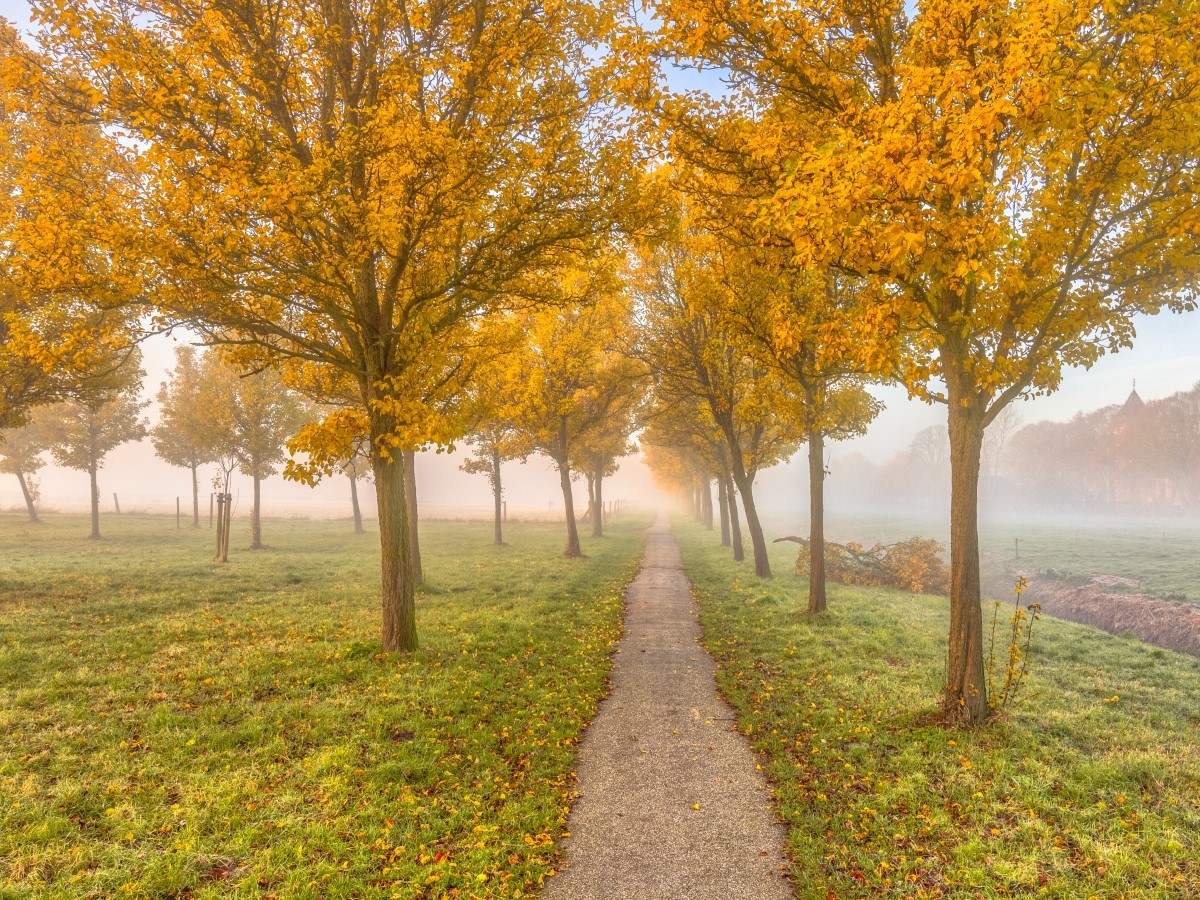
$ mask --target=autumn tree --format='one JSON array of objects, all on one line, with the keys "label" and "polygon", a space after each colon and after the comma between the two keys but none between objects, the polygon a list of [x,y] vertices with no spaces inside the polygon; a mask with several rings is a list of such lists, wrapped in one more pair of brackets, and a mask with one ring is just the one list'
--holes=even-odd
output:
[{"label": "autumn tree", "polygon": [[447,360],[448,333],[539,295],[538,281],[573,254],[591,252],[628,208],[624,200],[635,177],[592,52],[607,18],[583,0],[555,4],[373,1],[283,6],[259,0],[217,6],[198,0],[145,3],[131,16],[121,0],[70,0],[35,5],[35,16],[50,31],[41,38],[60,60],[87,70],[103,118],[129,135],[144,189],[139,213],[161,282],[153,297],[163,317],[192,324],[211,340],[253,343],[285,368],[308,365],[344,373],[353,387],[359,422],[344,432],[345,416],[332,415],[325,430],[305,434],[308,481],[335,470],[352,436],[367,428],[375,477],[382,556],[384,650],[409,650],[417,646],[402,450],[450,439],[424,403],[431,360]]},{"label": "autumn tree", "polygon": [[719,311],[755,355],[778,374],[798,400],[796,430],[808,447],[810,533],[808,544],[808,615],[820,614],[827,608],[824,524],[825,513],[826,443],[862,435],[883,406],[866,390],[866,382],[887,372],[895,337],[865,309],[858,283],[831,271],[809,272],[795,269],[778,253],[747,245],[745,236],[733,235],[727,228],[718,240],[723,286]]},{"label": "autumn tree", "polygon": [[629,320],[625,320],[608,335],[609,349],[597,373],[593,389],[582,401],[584,407],[581,417],[590,424],[575,442],[572,451],[572,470],[583,473],[587,482],[589,511],[593,537],[603,537],[604,512],[603,479],[616,473],[621,459],[637,450],[630,438],[637,427],[640,411],[646,401],[647,369],[627,351],[633,346],[621,348],[622,339],[632,342]]},{"label": "autumn tree", "polygon": [[596,271],[575,271],[565,276],[568,295],[579,297],[579,302],[547,309],[525,319],[526,345],[506,358],[507,369],[503,392],[506,400],[500,414],[512,427],[514,443],[522,457],[537,451],[549,457],[558,471],[566,518],[567,536],[566,557],[582,556],[572,492],[572,462],[583,439],[604,428],[612,410],[609,396],[616,396],[640,376],[641,368],[619,350],[620,336],[630,328],[626,301],[609,266],[599,265]]},{"label": "autumn tree", "polygon": [[0,431],[0,471],[14,475],[18,480],[30,522],[39,523],[38,509],[39,491],[36,473],[44,464],[43,454],[46,450],[46,443],[39,429],[31,423],[21,427]]},{"label": "autumn tree", "polygon": [[643,438],[641,448],[643,461],[657,486],[673,495],[686,506],[690,498],[691,475],[684,454],[670,444],[648,441]]},{"label": "autumn tree", "polygon": [[237,380],[240,370],[221,357],[220,352],[209,350],[201,357],[196,400],[198,408],[204,411],[207,420],[205,454],[216,470],[211,482],[216,494],[215,562],[227,563],[228,559],[232,513],[232,481],[240,463],[232,412],[237,404]]},{"label": "autumn tree", "polygon": [[123,306],[140,291],[138,283],[118,262],[128,255],[127,216],[119,213],[123,200],[119,187],[122,164],[114,150],[113,140],[88,117],[77,114],[63,99],[78,96],[81,86],[69,70],[57,81],[46,77],[46,60],[22,42],[16,31],[0,19],[0,381],[0,429],[22,424],[33,407],[70,399],[81,380],[94,370],[103,375],[131,344],[133,325]]},{"label": "autumn tree", "polygon": [[287,391],[276,373],[269,369],[239,378],[236,404],[234,410],[235,443],[240,459],[239,470],[253,480],[253,502],[250,525],[252,550],[262,549],[261,498],[261,481],[276,474],[287,456],[286,442],[298,429],[305,415],[305,410],[294,395]]},{"label": "autumn tree", "polygon": [[161,383],[157,396],[159,419],[150,430],[150,437],[157,455],[170,465],[189,469],[191,473],[193,504],[193,528],[200,528],[199,481],[199,466],[212,461],[217,429],[214,419],[215,410],[203,403],[202,379],[206,370],[202,356],[194,347],[185,345],[175,349],[176,363],[169,380]]},{"label": "autumn tree", "polygon": [[139,397],[144,373],[140,366],[141,353],[135,350],[118,365],[105,365],[107,375],[91,377],[76,390],[76,399],[37,408],[34,421],[44,438],[49,451],[58,465],[88,472],[90,486],[91,538],[100,539],[98,473],[107,455],[119,445],[145,438],[147,422],[141,413],[148,404]]},{"label": "autumn tree", "polygon": [[573,471],[582,472],[587,483],[588,499],[588,510],[587,517],[591,524],[593,537],[603,537],[604,514],[603,481],[618,472],[620,459],[636,451],[636,445],[630,442],[629,436],[633,428],[633,418],[627,416],[613,416],[608,419],[608,430],[599,430],[584,436],[575,449],[575,461],[572,465]]},{"label": "autumn tree", "polygon": [[1200,13],[1188,0],[1155,0],[1135,6],[1082,5],[1064,0],[996,4],[978,0],[925,0],[914,10],[887,2],[864,14],[861,5],[842,0],[821,6],[732,7],[707,0],[664,0],[653,8],[686,55],[732,69],[732,83],[756,104],[759,138],[747,138],[775,171],[775,191],[757,205],[762,218],[791,238],[797,263],[821,270],[831,267],[866,280],[880,310],[907,330],[900,374],[912,394],[947,405],[951,459],[951,626],[944,708],[950,719],[977,723],[988,711],[983,669],[977,514],[980,456],[985,428],[1016,398],[1055,390],[1064,365],[1085,365],[1132,342],[1136,313],[1191,308],[1200,261],[1200,204],[1196,204],[1198,61],[1193,46]]},{"label": "autumn tree", "polygon": [[[808,613],[817,615],[827,607],[824,560],[825,444],[861,435],[882,407],[865,389],[867,382],[891,378],[900,337],[897,320],[879,306],[864,280],[830,266],[801,265],[795,261],[790,233],[761,212],[777,191],[781,160],[771,152],[779,132],[760,96],[718,100],[696,91],[678,95],[652,77],[634,99],[651,113],[649,123],[671,161],[661,171],[677,198],[678,240],[684,250],[701,247],[720,289],[708,291],[709,302],[722,322],[753,357],[772,371],[786,388],[780,403],[794,406],[799,416],[792,427],[808,446],[810,531]],[[679,34],[667,23],[665,40],[648,42],[652,56],[677,58]]]},{"label": "autumn tree", "polygon": [[654,361],[656,376],[654,388],[657,403],[697,403],[721,434],[727,453],[728,475],[741,497],[758,577],[771,577],[767,546],[754,498],[753,483],[756,472],[792,455],[797,444],[798,405],[794,393],[723,326],[719,309],[727,290],[716,271],[710,239],[694,233],[649,252],[642,261],[636,281],[644,314],[643,352]]},{"label": "autumn tree", "polygon": [[217,351],[210,351],[204,357],[198,376],[197,399],[205,417],[206,450],[209,458],[217,462],[221,471],[222,492],[229,493],[229,480],[234,468],[252,479],[253,498],[250,516],[250,550],[262,549],[261,481],[277,473],[287,457],[287,442],[301,427],[307,411],[297,397],[285,387],[278,373],[269,369],[244,374]]},{"label": "autumn tree", "polygon": [[504,546],[503,531],[504,511],[502,465],[505,459],[512,458],[511,450],[513,439],[511,428],[504,422],[497,419],[491,419],[476,426],[465,439],[472,448],[471,452],[460,465],[460,469],[466,473],[486,476],[492,492],[493,505],[494,545]]},{"label": "autumn tree", "polygon": [[721,546],[732,548],[734,561],[744,561],[744,548],[738,511],[736,487],[732,480],[728,448],[723,434],[712,418],[704,401],[695,395],[678,391],[667,393],[659,391],[654,394],[643,415],[642,448],[650,452],[647,462],[658,481],[677,485],[685,495],[689,511],[703,521],[703,498],[697,498],[697,484],[705,485],[700,492],[708,490],[714,475],[718,484],[717,505],[720,524]]}]

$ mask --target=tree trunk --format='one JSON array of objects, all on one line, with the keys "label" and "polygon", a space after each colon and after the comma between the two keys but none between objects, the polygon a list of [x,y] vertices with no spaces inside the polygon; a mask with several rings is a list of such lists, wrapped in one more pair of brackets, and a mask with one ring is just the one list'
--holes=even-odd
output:
[{"label": "tree trunk", "polygon": [[809,488],[810,492],[809,571],[809,593],[807,613],[812,614],[822,613],[827,609],[825,563],[824,514],[824,435],[819,429],[809,433]]},{"label": "tree trunk", "polygon": [[569,464],[564,460],[558,464],[560,476],[560,483],[563,494],[568,538],[564,554],[568,557],[581,557],[582,553],[573,506],[573,499]]},{"label": "tree trunk", "polygon": [[422,584],[424,580],[419,540],[419,522],[414,450],[404,450],[406,511],[408,526],[408,537],[412,578],[415,584]]},{"label": "tree trunk", "polygon": [[415,650],[418,645],[415,617],[415,584],[412,571],[412,558],[409,546],[409,518],[406,507],[405,461],[384,459],[374,453],[372,462],[375,478],[381,548],[382,580],[382,647],[385,652],[405,652]]},{"label": "tree trunk", "polygon": [[97,470],[97,463],[93,460],[89,465],[88,469],[90,482],[91,498],[91,530],[90,539],[100,539],[99,508],[99,496]]},{"label": "tree trunk", "polygon": [[730,521],[726,479],[718,476],[718,505],[720,509],[720,521],[721,547],[727,547],[731,546],[730,535]]},{"label": "tree trunk", "polygon": [[592,524],[592,534],[593,538],[604,538],[604,464],[601,463],[596,469],[596,516],[595,520]]},{"label": "tree trunk", "polygon": [[711,487],[711,480],[708,474],[704,473],[702,476],[701,499],[701,518],[706,530],[711,531],[714,527],[714,514]]},{"label": "tree trunk", "polygon": [[739,562],[744,561],[744,548],[737,503],[737,495],[736,490],[728,475],[726,481],[726,493],[728,498],[733,555],[734,561]]},{"label": "tree trunk", "polygon": [[965,391],[956,391],[951,378],[948,387],[949,431],[951,462],[951,565],[950,628],[946,687],[943,696],[944,709],[949,719],[966,723],[981,722],[989,713],[983,660],[983,633],[980,580],[978,526],[978,495],[983,427],[983,412],[974,404],[963,405]]},{"label": "tree trunk", "polygon": [[225,562],[228,560],[223,558],[224,537],[225,520],[224,493],[220,492],[215,495],[216,504],[217,508],[216,513],[216,522],[215,545],[214,561],[219,562]]},{"label": "tree trunk", "polygon": [[502,502],[501,457],[499,449],[494,447],[492,453],[492,481],[494,500],[494,542],[496,546],[504,546],[502,521],[503,515]]},{"label": "tree trunk", "polygon": [[733,451],[732,458],[733,479],[741,495],[752,546],[756,576],[763,578],[772,578],[768,555],[767,545],[757,513],[753,495],[753,480],[746,471],[738,453]]},{"label": "tree trunk", "polygon": [[191,456],[190,466],[192,477],[193,499],[193,529],[200,529],[199,483],[198,472],[199,462],[194,451]]},{"label": "tree trunk", "polygon": [[250,550],[262,550],[261,503],[261,477],[256,473],[253,477],[253,504],[250,523],[251,541]]},{"label": "tree trunk", "polygon": [[357,479],[355,475],[352,471],[348,476],[350,480],[352,511],[355,535],[364,533],[361,510],[357,488]]},{"label": "tree trunk", "polygon": [[16,473],[26,505],[30,523],[33,524],[39,523],[39,519],[35,503],[31,492],[28,486],[26,478],[23,472],[17,471]]},{"label": "tree trunk", "polygon": [[594,473],[587,469],[585,476],[587,487],[588,507],[584,517],[585,521],[593,521],[596,510],[595,495],[594,487],[595,483]]},{"label": "tree trunk", "polygon": [[221,562],[228,562],[229,547],[231,536],[232,504],[233,495],[227,490],[225,495],[226,499],[222,539]]},{"label": "tree trunk", "polygon": [[564,553],[565,557],[576,558],[582,556],[580,541],[574,514],[572,489],[570,477],[569,454],[566,420],[564,416],[561,420],[559,435],[559,448],[560,456],[556,461],[560,475],[560,485],[563,493],[568,539]]}]

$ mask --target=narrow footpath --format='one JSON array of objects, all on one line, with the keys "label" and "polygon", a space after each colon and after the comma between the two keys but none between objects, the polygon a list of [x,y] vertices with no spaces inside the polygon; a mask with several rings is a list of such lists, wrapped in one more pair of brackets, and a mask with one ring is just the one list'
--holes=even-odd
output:
[{"label": "narrow footpath", "polygon": [[703,647],[689,582],[683,573],[679,548],[662,513],[650,530],[640,572],[627,591],[626,631],[614,660],[611,691],[581,741],[576,768],[579,797],[567,824],[572,836],[565,841],[566,869],[546,883],[545,900],[609,900],[665,898],[695,900],[771,900],[793,896],[784,874],[785,829],[773,817],[769,787],[756,768],[756,758],[743,736],[734,729],[734,713],[717,695],[714,660]]}]

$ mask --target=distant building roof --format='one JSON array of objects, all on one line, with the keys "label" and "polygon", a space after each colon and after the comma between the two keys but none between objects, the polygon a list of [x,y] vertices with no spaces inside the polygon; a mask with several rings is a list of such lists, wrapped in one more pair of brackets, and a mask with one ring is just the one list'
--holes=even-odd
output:
[{"label": "distant building roof", "polygon": [[1145,404],[1136,390],[1136,385],[1121,408],[1120,413],[1125,414],[1137,413],[1144,409]]}]

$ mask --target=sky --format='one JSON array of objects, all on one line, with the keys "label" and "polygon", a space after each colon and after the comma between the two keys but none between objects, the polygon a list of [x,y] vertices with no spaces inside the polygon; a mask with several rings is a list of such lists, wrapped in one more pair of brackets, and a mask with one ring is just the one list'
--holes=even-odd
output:
[{"label": "sky", "polygon": [[[1068,369],[1057,393],[1017,404],[1024,422],[1068,419],[1077,412],[1124,401],[1136,381],[1138,393],[1147,401],[1190,388],[1200,380],[1200,313],[1165,314],[1137,318],[1137,337],[1132,348],[1099,360],[1090,370]],[[190,492],[188,471],[170,467],[156,459],[148,442],[120,447],[110,455],[101,474],[102,508],[111,509],[111,494],[118,493],[123,510],[174,511],[176,496],[181,496],[186,509]],[[836,479],[838,460],[853,452],[880,462],[906,447],[919,429],[946,422],[944,408],[909,400],[902,389],[877,387],[871,389],[887,406],[864,437],[829,446],[829,466]],[[487,514],[491,504],[487,479],[458,471],[461,454],[425,453],[418,462],[418,487],[422,510],[429,514]],[[343,478],[310,489],[275,478],[264,484],[264,514],[307,515],[337,517],[349,515],[349,490]],[[512,510],[561,512],[563,501],[549,460],[535,459],[524,465],[506,464],[507,496]],[[807,468],[802,457],[760,475],[758,491],[766,508],[805,504]],[[81,509],[87,501],[87,474],[48,466],[41,474],[44,503],[52,509]],[[636,458],[625,461],[606,487],[606,497],[648,505],[663,502],[645,468]],[[161,337],[144,346],[147,398],[151,398],[173,364],[173,346],[180,338]],[[23,28],[28,26],[28,6],[24,0],[0,0],[0,15]],[[22,503],[15,479],[5,475],[0,481],[0,508],[14,507]],[[374,509],[370,487],[361,492],[368,512]],[[233,488],[243,497],[249,497],[249,480]],[[582,483],[576,490],[577,505],[587,495]],[[239,500],[240,512],[248,510],[249,500]],[[147,412],[153,422],[154,407]]]}]

